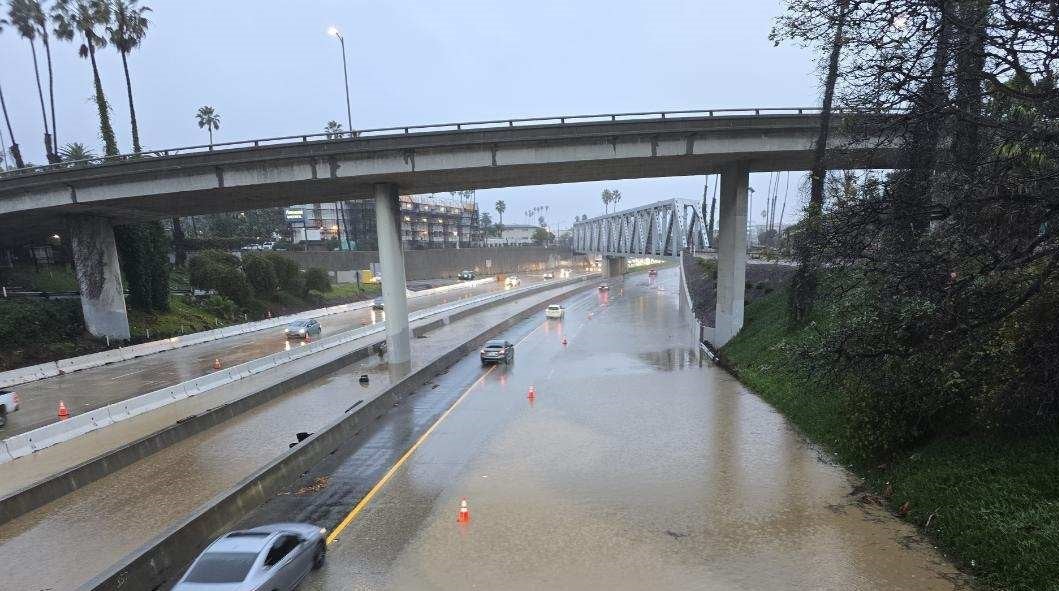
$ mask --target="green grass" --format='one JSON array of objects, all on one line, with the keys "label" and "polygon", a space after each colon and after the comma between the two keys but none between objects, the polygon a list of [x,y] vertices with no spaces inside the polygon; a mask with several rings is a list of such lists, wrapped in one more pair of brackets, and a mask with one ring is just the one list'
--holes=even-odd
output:
[{"label": "green grass", "polygon": [[332,290],[320,294],[325,302],[353,301],[377,296],[380,292],[380,285],[376,284],[372,284],[362,283],[359,289],[355,283],[338,283],[332,285]]},{"label": "green grass", "polygon": [[883,467],[858,464],[847,442],[840,395],[800,374],[783,347],[808,337],[807,330],[790,330],[787,313],[787,290],[780,290],[751,304],[746,310],[744,329],[720,351],[745,384],[787,416],[806,436],[832,453],[837,461],[857,472],[880,494],[888,481],[894,491],[888,502],[893,510],[908,501],[911,510],[905,519],[923,529],[955,562],[987,586],[1014,591],[1059,591],[1059,434],[1007,438],[986,434],[926,442]]},{"label": "green grass", "polygon": [[134,339],[147,340],[148,330],[151,340],[217,328],[230,323],[212,314],[203,308],[186,302],[181,296],[170,296],[170,311],[163,313],[153,312],[149,313],[130,308],[128,312],[131,332]]},{"label": "green grass", "polygon": [[70,267],[59,265],[44,265],[38,269],[31,266],[20,266],[0,272],[0,283],[9,287],[17,287],[25,291],[69,292],[78,290],[76,279]]}]

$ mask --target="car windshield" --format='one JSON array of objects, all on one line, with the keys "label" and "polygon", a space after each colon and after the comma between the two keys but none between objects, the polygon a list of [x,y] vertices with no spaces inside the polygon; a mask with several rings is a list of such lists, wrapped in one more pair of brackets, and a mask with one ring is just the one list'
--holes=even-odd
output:
[{"label": "car windshield", "polygon": [[299,328],[303,328],[308,325],[308,321],[294,321],[289,324],[288,327],[297,329]]},{"label": "car windshield", "polygon": [[185,580],[190,583],[203,583],[214,584],[243,582],[257,557],[257,553],[241,552],[209,552],[203,556],[188,574]]},{"label": "car windshield", "polygon": [[504,348],[505,345],[503,341],[490,341],[485,344],[485,348]]},{"label": "car windshield", "polygon": [[561,309],[561,307],[557,305],[552,305],[548,306],[548,309],[553,310],[557,310]]}]

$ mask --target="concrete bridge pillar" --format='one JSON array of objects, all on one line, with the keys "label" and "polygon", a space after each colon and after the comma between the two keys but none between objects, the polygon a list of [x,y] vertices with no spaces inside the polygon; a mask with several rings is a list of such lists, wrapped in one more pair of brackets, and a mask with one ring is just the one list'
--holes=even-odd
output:
[{"label": "concrete bridge pillar", "polygon": [[397,185],[390,183],[376,183],[374,187],[376,222],[378,247],[382,277],[382,296],[384,301],[388,356],[391,374],[400,375],[407,372],[411,365],[410,352],[410,333],[406,290],[405,267],[401,241],[400,211]]},{"label": "concrete bridge pillar", "polygon": [[721,173],[720,196],[720,224],[717,245],[717,273],[716,316],[713,345],[721,347],[738,333],[743,324],[744,312],[745,276],[747,239],[749,171],[744,165],[736,164],[726,167]]},{"label": "concrete bridge pillar", "polygon": [[625,257],[607,255],[603,257],[601,266],[602,273],[605,278],[620,277],[628,271],[627,258]]},{"label": "concrete bridge pillar", "polygon": [[121,340],[129,340],[130,332],[121,278],[118,254],[112,224],[106,217],[86,216],[70,216],[68,225],[75,272],[81,297],[81,304],[86,328],[92,336]]}]

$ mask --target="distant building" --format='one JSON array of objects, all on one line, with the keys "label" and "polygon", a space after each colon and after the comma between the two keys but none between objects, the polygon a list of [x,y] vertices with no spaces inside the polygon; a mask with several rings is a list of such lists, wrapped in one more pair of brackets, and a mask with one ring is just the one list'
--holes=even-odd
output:
[{"label": "distant building", "polygon": [[[436,196],[424,195],[404,195],[399,197],[401,214],[401,236],[403,249],[449,248],[481,246],[483,238],[480,227],[477,203],[445,194]],[[342,249],[357,250],[377,250],[374,200],[367,199],[335,203],[312,204],[291,206],[288,211],[302,212],[303,220],[290,219],[293,228],[319,229],[319,240],[338,238]]]},{"label": "distant building", "polygon": [[530,225],[504,224],[502,233],[500,237],[493,236],[486,239],[486,246],[511,246],[530,245],[534,244],[533,235],[536,230],[540,229],[540,226]]}]

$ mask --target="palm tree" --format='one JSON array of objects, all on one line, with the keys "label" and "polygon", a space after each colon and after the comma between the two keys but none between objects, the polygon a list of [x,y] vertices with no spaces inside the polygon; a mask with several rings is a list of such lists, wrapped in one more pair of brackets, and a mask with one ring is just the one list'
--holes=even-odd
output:
[{"label": "palm tree", "polygon": [[502,200],[498,200],[495,204],[495,210],[498,214],[499,217],[499,221],[497,225],[498,229],[498,235],[502,235],[503,221],[503,214],[506,210],[506,203]]},{"label": "palm tree", "polygon": [[200,128],[206,128],[209,133],[209,140],[210,148],[212,151],[213,142],[212,133],[214,129],[219,129],[220,123],[220,115],[210,106],[201,106],[196,114],[197,121]]},{"label": "palm tree", "polygon": [[54,31],[57,37],[64,40],[73,40],[76,34],[81,34],[82,42],[79,48],[79,55],[83,58],[89,58],[92,67],[95,91],[95,97],[100,123],[100,132],[107,156],[117,155],[119,151],[110,119],[110,109],[104,93],[95,56],[96,49],[105,47],[108,41],[97,31],[97,27],[106,27],[112,19],[109,0],[57,0],[52,9],[52,18],[56,25]]},{"label": "palm tree", "polygon": [[622,195],[620,190],[611,190],[611,202],[615,204],[615,211],[617,211],[617,203],[621,201]]},{"label": "palm tree", "polygon": [[[11,142],[10,152],[15,161],[16,168],[24,168],[24,163],[18,145],[15,140],[5,101],[3,97],[2,87],[0,87],[0,105]],[[2,32],[4,25],[10,24],[4,19],[0,19],[0,32]],[[4,158],[6,163],[6,154]]]},{"label": "palm tree", "polygon": [[330,120],[327,124],[324,129],[328,139],[337,139],[341,137],[343,130],[342,124],[341,124],[334,120]]},{"label": "palm tree", "polygon": [[78,142],[74,142],[65,145],[60,149],[58,154],[64,162],[74,162],[78,165],[85,165],[81,161],[93,159],[97,157],[91,150],[83,144]]},{"label": "palm tree", "polygon": [[43,90],[41,83],[35,43],[37,35],[41,34],[45,45],[47,46],[47,36],[46,21],[40,3],[36,0],[11,0],[9,8],[10,23],[18,30],[19,34],[30,43],[36,82],[44,126],[44,137],[47,157],[50,163],[54,161],[54,146],[49,128],[48,115],[45,106]]},{"label": "palm tree", "polygon": [[612,199],[612,195],[610,189],[604,189],[601,194],[601,199],[605,207],[605,214],[608,213],[608,206]]},{"label": "palm tree", "polygon": [[136,154],[141,153],[141,148],[131,86],[131,80],[127,63],[127,54],[140,45],[147,32],[149,21],[144,14],[152,9],[146,6],[138,6],[138,0],[113,0],[113,26],[107,26],[110,41],[120,53],[126,82],[130,114],[133,149]]}]

